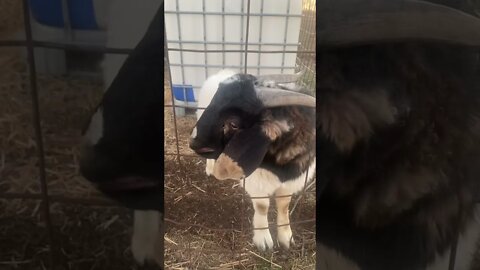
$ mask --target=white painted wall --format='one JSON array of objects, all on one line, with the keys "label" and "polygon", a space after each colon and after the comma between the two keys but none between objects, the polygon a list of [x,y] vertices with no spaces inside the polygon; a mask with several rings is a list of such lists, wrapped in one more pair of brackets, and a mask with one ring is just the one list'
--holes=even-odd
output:
[{"label": "white painted wall", "polygon": [[[203,14],[173,14],[165,13],[165,19],[167,40],[198,41],[222,41],[223,29],[225,29],[224,41],[229,42],[245,42],[246,16],[242,20],[240,15],[224,15],[225,23],[223,28],[221,15],[205,15],[206,30],[204,29]],[[250,16],[249,43],[274,43],[283,44],[287,43],[298,44],[301,21],[301,17],[283,17],[264,16],[261,20],[260,16]],[[195,52],[183,52],[169,51],[169,59],[171,64],[181,64],[181,53],[185,64],[193,64],[202,65],[206,64],[239,66],[237,71],[243,71],[244,59],[244,53],[210,53],[206,54]],[[173,84],[187,84],[201,87],[207,76],[214,74],[222,68],[186,67],[170,66]],[[287,14],[287,8],[289,14],[302,15],[302,0],[263,0],[263,12],[261,12],[262,0],[251,1],[250,13],[264,13]],[[191,11],[202,12],[203,1],[205,4],[205,12],[222,12],[222,0],[165,0],[165,11]],[[280,67],[295,66],[296,58],[296,53],[286,53],[266,54],[249,53],[247,61],[248,66],[269,66]],[[240,45],[225,45],[209,44],[205,48],[204,44],[196,44],[182,43],[183,49],[218,50],[227,49],[234,50],[245,49]],[[247,13],[247,0],[225,0],[225,12],[242,12],[242,2],[243,4],[243,13]],[[250,45],[247,47],[252,50],[297,50],[299,46],[292,46]],[[254,75],[262,74],[281,73],[281,69],[261,69],[253,68],[246,71]],[[169,48],[179,48],[179,43],[168,43]],[[294,69],[283,69],[283,73],[294,74]],[[285,41],[285,25],[288,19],[287,33]],[[282,58],[284,54],[284,63],[282,66]],[[177,25],[180,18],[180,27]]]}]

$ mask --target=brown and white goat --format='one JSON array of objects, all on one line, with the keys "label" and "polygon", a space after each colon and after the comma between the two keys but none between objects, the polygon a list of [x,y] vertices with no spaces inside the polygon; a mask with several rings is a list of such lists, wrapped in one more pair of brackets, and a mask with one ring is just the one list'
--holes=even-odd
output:
[{"label": "brown and white goat", "polygon": [[252,198],[254,209],[253,224],[254,230],[253,243],[261,250],[272,249],[274,245],[268,226],[267,214],[270,202],[269,196],[276,195],[278,233],[277,238],[280,245],[288,249],[293,239],[290,225],[289,210],[290,196],[302,190],[304,186],[313,180],[316,163],[315,152],[315,98],[306,95],[274,88],[264,87],[260,77],[242,74],[233,75],[231,71],[223,71],[208,78],[200,92],[199,107],[207,106],[205,110],[198,113],[199,118],[191,137],[190,146],[196,153],[207,158],[207,174],[212,173],[218,180],[236,179]]}]

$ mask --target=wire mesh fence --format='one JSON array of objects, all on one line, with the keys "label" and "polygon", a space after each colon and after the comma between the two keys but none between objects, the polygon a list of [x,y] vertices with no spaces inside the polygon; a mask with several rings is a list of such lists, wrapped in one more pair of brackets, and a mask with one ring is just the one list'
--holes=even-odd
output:
[{"label": "wire mesh fence", "polygon": [[[86,121],[103,94],[103,86],[98,77],[78,76],[81,72],[72,75],[57,75],[42,71],[42,60],[51,60],[52,54],[67,54],[75,58],[72,63],[77,64],[78,57],[96,57],[105,53],[128,54],[132,49],[107,48],[98,44],[85,42],[81,44],[72,42],[67,38],[61,41],[36,39],[34,28],[36,23],[32,14],[32,1],[2,0],[0,4],[0,12],[4,21],[0,27],[0,60],[2,68],[0,83],[1,98],[0,111],[0,269],[138,269],[129,252],[131,223],[131,213],[100,194],[79,175],[78,160],[82,124]],[[71,37],[71,26],[67,12],[70,1],[62,1],[64,24],[65,37]],[[49,50],[43,59],[39,49]]]},{"label": "wire mesh fence", "polygon": [[[45,231],[45,235],[41,236],[38,252],[30,258],[24,253],[17,258],[12,255],[8,260],[2,257],[1,264],[16,267],[24,266],[28,269],[39,266],[48,269],[85,269],[85,267],[92,269],[99,268],[106,269],[100,262],[99,258],[107,253],[111,256],[115,254],[117,259],[125,253],[117,250],[110,252],[106,249],[114,243],[110,240],[110,245],[105,242],[101,245],[96,245],[94,241],[99,239],[98,235],[88,238],[93,242],[88,245],[84,242],[87,239],[76,239],[79,243],[73,243],[74,235],[71,231],[66,231],[68,224],[74,222],[85,223],[85,220],[69,220],[68,218],[56,219],[56,208],[63,207],[58,204],[81,205],[87,206],[81,214],[77,208],[70,210],[75,218],[79,215],[92,215],[94,220],[88,220],[91,224],[90,231],[98,231],[100,225],[103,230],[120,222],[121,230],[128,226],[128,218],[123,217],[127,214],[119,210],[112,210],[111,206],[116,206],[112,202],[101,197],[91,198],[95,196],[72,196],[68,193],[68,187],[57,191],[51,186],[54,175],[61,180],[66,177],[73,177],[72,175],[78,174],[78,167],[74,167],[78,153],[73,150],[65,155],[71,155],[71,162],[72,168],[67,172],[57,172],[53,170],[52,159],[59,163],[51,153],[58,150],[53,149],[49,136],[52,131],[48,130],[48,120],[42,117],[43,107],[62,107],[58,104],[54,105],[41,103],[52,97],[42,89],[43,77],[38,74],[36,68],[37,64],[35,54],[37,48],[45,48],[55,50],[123,54],[131,53],[131,49],[108,48],[90,44],[77,44],[61,42],[41,41],[34,39],[32,31],[29,2],[24,0],[22,9],[25,38],[0,40],[0,47],[20,47],[26,49],[27,61],[25,65],[26,70],[21,71],[21,84],[30,91],[27,96],[31,103],[26,103],[30,106],[33,137],[36,141],[28,141],[30,149],[29,155],[35,152],[35,159],[31,165],[36,171],[38,168],[38,176],[32,176],[32,182],[38,180],[38,188],[18,191],[11,189],[0,194],[0,198],[8,200],[6,204],[2,205],[2,209],[7,209],[11,202],[18,199],[22,200],[21,205],[28,205],[24,200],[35,201],[32,215],[39,216],[40,227],[33,225],[35,232],[29,226],[31,233],[35,233],[38,229]],[[228,229],[217,227],[217,231],[230,235],[233,248],[238,243],[235,238],[242,233],[245,220],[241,222],[241,229],[236,228],[233,224],[235,220],[226,224],[231,225]],[[167,219],[170,223],[189,227],[208,228],[208,231],[215,231],[215,226],[204,226],[195,223],[191,224],[182,223],[172,219]],[[177,143],[177,161],[184,159],[183,175],[188,175],[188,154],[182,157]],[[244,259],[237,261],[220,263],[220,267],[233,267],[250,263]],[[274,261],[270,261],[250,250],[248,254],[271,266],[277,265]],[[72,255],[74,249],[82,249],[92,257],[76,257]],[[98,213],[102,211],[108,212],[108,218],[95,225]],[[116,264],[109,261],[107,257],[104,265],[116,268],[126,266],[119,260]],[[23,248],[30,249],[28,241],[32,241],[31,235],[27,235],[23,238],[26,242],[17,244],[26,244]],[[240,51],[245,54],[245,63],[247,60],[247,54],[253,52],[246,47]],[[185,250],[187,255],[194,247],[194,242],[189,241],[189,247]],[[67,22],[64,30],[71,35],[71,24]],[[241,198],[242,202],[246,199],[244,194],[231,194]],[[293,50],[286,50],[286,44],[281,52],[285,54],[293,52]],[[300,220],[297,224],[302,224],[306,222],[313,223],[313,219],[308,220]],[[57,88],[72,88],[72,84],[68,83]],[[207,206],[204,210],[211,209],[210,200],[205,200]],[[85,227],[79,227],[78,235],[83,235]],[[94,191],[85,188],[84,193],[89,195]],[[19,232],[23,228],[13,227],[11,231]],[[2,153],[2,169],[5,162],[5,153]],[[91,107],[98,101],[92,96]],[[71,138],[65,144],[77,143]],[[120,247],[128,245],[128,241],[123,241]],[[241,18],[249,18],[249,14],[242,14]],[[259,47],[270,44],[258,42]],[[314,206],[310,206],[310,213],[314,213]],[[187,263],[194,266],[194,258]],[[224,49],[229,45],[226,41],[223,45]],[[279,51],[274,52],[265,50],[266,53],[279,53]],[[207,193],[202,188],[197,186],[198,190]],[[245,203],[241,203],[243,211],[245,211]],[[221,53],[230,53],[226,48]],[[300,53],[312,54],[312,52],[305,51]],[[172,241],[166,235],[166,242]],[[99,88],[101,93],[101,85],[92,86]],[[63,97],[65,101],[73,97]],[[34,257],[41,253],[40,259]],[[230,201],[228,195],[223,198]],[[308,233],[312,234],[314,230],[310,229]],[[2,228],[2,233],[9,233]],[[183,200],[177,197],[176,202]],[[29,232],[26,226],[23,231]],[[246,254],[235,254],[241,257]],[[230,200],[234,204],[239,201]],[[311,234],[305,236],[312,239]],[[194,188],[196,183],[190,183]],[[310,243],[309,250],[314,244]],[[8,248],[15,252],[10,245]],[[304,243],[302,251],[306,248]],[[124,235],[123,240],[128,240]],[[13,133],[9,137],[15,137]],[[8,246],[8,240],[4,243]],[[312,256],[307,260],[313,260]],[[167,172],[166,178],[170,177]],[[213,237],[214,241],[219,239]],[[64,4],[69,4],[65,0]],[[67,9],[63,8],[63,13]],[[67,20],[69,16],[64,16]],[[63,80],[57,78],[59,82]],[[171,155],[166,152],[166,156]],[[187,177],[191,179],[196,177]],[[219,67],[214,65],[211,67]],[[32,252],[36,252],[34,248]]]},{"label": "wire mesh fence", "polygon": [[[188,140],[196,121],[195,110],[199,108],[195,99],[186,100],[190,92],[197,96],[203,82],[222,68],[255,75],[303,72],[299,83],[314,95],[315,81],[315,1],[276,1],[272,7],[272,1],[199,1],[195,4],[172,0],[165,2],[166,33],[165,49],[165,212],[167,225],[165,237],[165,266],[171,269],[260,269],[268,268],[303,269],[315,269],[315,182],[305,182],[304,189],[300,194],[294,196],[290,206],[291,224],[296,245],[287,253],[278,249],[266,254],[259,251],[253,246],[251,236],[253,230],[265,230],[265,228],[253,228],[251,218],[254,212],[250,199],[262,200],[266,197],[249,197],[236,181],[219,181],[205,175],[205,160],[195,155],[188,147]],[[279,225],[269,221],[269,227],[274,233]],[[274,210],[270,206],[268,217],[274,217]],[[266,199],[274,199],[274,195]]]},{"label": "wire mesh fence", "polygon": [[[199,10],[187,10],[173,9],[165,12],[178,20],[180,16],[199,16],[203,30],[211,25],[210,16],[219,16],[220,25],[228,24],[229,16],[238,18],[241,35],[237,41],[228,36],[230,29],[222,26],[218,41],[208,42],[206,31],[201,31],[199,40],[166,39],[165,50],[165,184],[166,218],[167,223],[165,261],[167,269],[190,269],[274,268],[313,269],[315,265],[315,184],[305,185],[305,190],[293,198],[290,210],[295,244],[288,253],[277,250],[267,254],[258,252],[251,243],[252,217],[253,210],[248,195],[233,182],[219,182],[205,176],[205,162],[188,149],[187,142],[196,120],[189,112],[198,108],[189,102],[176,104],[173,84],[180,84],[182,92],[187,90],[188,72],[199,74],[191,88],[199,90],[203,80],[220,68],[231,68],[254,74],[303,72],[300,83],[315,96],[315,0],[302,0],[301,13],[291,14],[291,0],[278,11],[266,11],[262,9],[268,1],[241,0],[241,11],[228,11],[231,1],[221,0],[215,10],[210,10],[206,1],[201,1]],[[129,214],[104,197],[92,195],[93,189],[81,187],[81,193],[71,190],[84,184],[78,179],[77,150],[68,148],[77,142],[71,133],[61,138],[52,135],[66,130],[53,130],[49,122],[56,118],[65,129],[65,121],[77,122],[81,117],[69,110],[49,112],[46,107],[59,108],[80,95],[56,95],[63,89],[95,88],[98,93],[82,93],[86,107],[94,107],[103,88],[99,83],[82,84],[74,80],[66,83],[62,78],[54,78],[55,93],[44,91],[46,78],[38,74],[35,54],[38,47],[65,51],[128,54],[132,49],[108,48],[91,44],[62,43],[36,40],[32,33],[29,1],[3,1],[2,10],[17,8],[21,13],[12,17],[0,26],[20,25],[25,29],[23,37],[15,39],[0,39],[0,48],[6,56],[11,53],[7,48],[24,48],[25,64],[8,63],[1,58],[3,66],[16,66],[18,73],[2,72],[2,83],[15,77],[21,87],[17,89],[8,82],[1,85],[2,94],[8,89],[21,96],[5,95],[10,103],[16,103],[25,113],[18,111],[6,112],[9,103],[3,103],[0,117],[2,141],[0,152],[0,238],[0,268],[30,269],[117,269],[134,264],[132,260],[117,260],[129,256],[126,252],[129,242]],[[267,25],[269,18],[283,19],[277,28],[257,31],[258,25]],[[295,22],[299,24],[297,42],[288,41],[289,30]],[[169,63],[168,52],[177,52],[179,62]],[[25,151],[7,151],[9,144],[22,146]],[[456,252],[454,247],[451,252],[449,269],[453,269]],[[202,55],[200,62],[188,62],[188,56]],[[25,161],[8,164],[20,155],[30,157]],[[278,38],[276,42],[267,40],[268,30]],[[8,182],[11,177],[19,188],[12,188]],[[107,228],[116,228],[113,235],[106,235]],[[275,60],[263,59],[264,55],[276,55]],[[88,108],[72,107],[78,110],[85,114]],[[171,70],[180,75],[172,79]],[[276,224],[270,223],[271,230],[276,231]],[[71,31],[70,24],[65,23],[66,31]],[[21,178],[28,178],[28,183],[17,180]],[[22,214],[31,217],[20,221]],[[73,253],[82,249],[82,256]],[[13,165],[20,169],[12,173]],[[46,119],[46,114],[51,114],[52,119]],[[53,146],[64,143],[64,148]],[[61,157],[69,157],[66,163]],[[217,55],[218,59],[206,56]],[[66,115],[72,116],[59,120]]]}]

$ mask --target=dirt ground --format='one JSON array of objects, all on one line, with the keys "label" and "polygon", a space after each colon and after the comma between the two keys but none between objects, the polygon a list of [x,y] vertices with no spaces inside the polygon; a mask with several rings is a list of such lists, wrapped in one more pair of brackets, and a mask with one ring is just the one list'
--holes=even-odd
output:
[{"label": "dirt ground", "polygon": [[116,207],[98,207],[56,203],[51,204],[53,228],[53,237],[56,248],[54,258],[56,269],[50,266],[49,240],[45,224],[41,217],[41,210],[39,203],[29,200],[0,200],[0,269],[26,269],[30,270],[59,269],[73,269],[77,270],[92,269],[158,269],[154,267],[138,267],[131,257],[129,249],[131,225],[131,211]]},{"label": "dirt ground", "polygon": [[[80,200],[97,199],[108,203],[107,199],[97,192],[89,183],[79,176],[77,163],[81,128],[88,118],[90,111],[100,98],[102,89],[101,83],[87,79],[55,77],[39,74],[38,80],[41,115],[41,123],[44,135],[48,190],[51,195]],[[53,237],[56,249],[53,261],[63,269],[139,269],[132,260],[129,249],[131,224],[131,211],[123,208],[114,206],[106,207],[54,202],[50,206],[53,226]],[[22,56],[22,50],[15,48],[1,48],[0,56],[0,193],[36,193],[40,191],[37,153],[32,123],[31,101],[28,89],[27,69]],[[0,269],[53,269],[49,264],[49,240],[41,204],[39,200],[1,199],[0,204]]]},{"label": "dirt ground", "polygon": [[[165,262],[168,269],[268,269],[280,266],[284,269],[314,269],[315,258],[314,239],[314,223],[292,225],[297,245],[287,252],[280,250],[266,254],[259,253],[251,243],[250,219],[253,214],[248,197],[242,198],[243,190],[232,187],[234,182],[220,182],[205,176],[204,171],[204,160],[193,157],[182,157],[179,163],[175,156],[165,155],[165,193],[167,228],[165,238]],[[50,194],[75,199],[106,199],[79,175],[77,163],[80,131],[102,93],[102,83],[93,80],[77,78],[63,78],[39,74],[38,79],[42,125],[44,134],[48,187]],[[94,206],[54,202],[51,206],[55,251],[54,262],[62,269],[142,269],[133,262],[129,249],[131,229],[131,211],[120,207]],[[0,101],[0,192],[19,193],[39,193],[38,161],[32,124],[31,104],[26,67],[19,48],[0,49]],[[49,263],[49,240],[40,200],[5,199],[0,201],[0,269],[51,269]],[[185,143],[196,120],[193,115],[177,118],[177,129],[181,154],[192,154]],[[172,108],[165,108],[165,148],[167,153],[176,153]],[[299,202],[291,220],[298,221],[314,217],[315,200],[307,196],[307,203]],[[275,211],[271,208],[271,221]],[[171,97],[167,93],[166,100]]]},{"label": "dirt ground", "polygon": [[[50,208],[54,246],[52,256],[50,256],[50,242],[42,205],[39,200],[25,199],[0,199],[0,269],[26,269],[31,270],[44,269],[96,269],[100,270],[117,269],[158,269],[152,266],[140,267],[135,264],[130,253],[130,244],[132,217],[131,210],[116,206],[100,194],[78,174],[78,158],[81,129],[87,120],[92,109],[100,99],[103,87],[101,81],[93,79],[68,76],[60,77],[42,74],[38,74],[39,101],[44,141],[47,184],[50,195],[75,200],[96,200],[112,206],[96,206],[85,204],[52,202]],[[0,193],[28,194],[40,192],[38,161],[32,117],[32,105],[29,87],[28,72],[24,57],[25,49],[1,47],[0,52]],[[14,38],[23,25],[21,0],[1,0],[0,5],[0,40]],[[50,258],[54,261],[55,268],[50,263]]]},{"label": "dirt ground", "polygon": [[[220,182],[212,178],[207,178],[204,173],[204,162],[194,158],[183,158],[181,162],[181,167],[173,160],[168,160],[165,165],[166,171],[165,193],[167,228],[165,236],[165,259],[168,269],[183,269],[187,267],[191,269],[271,269],[314,269],[315,263],[315,226],[313,222],[309,223],[292,225],[296,244],[290,251],[286,251],[278,249],[269,253],[259,253],[251,242],[252,232],[250,228],[253,211],[248,195],[243,198],[243,191],[239,188],[233,188],[233,182]],[[315,216],[315,201],[309,196],[298,204],[291,218],[292,222],[310,219]],[[274,221],[275,212],[272,206],[269,213],[270,221]],[[272,232],[276,229],[271,225]]]},{"label": "dirt ground", "polygon": [[[205,163],[203,159],[194,156],[193,152],[188,148],[188,140],[196,119],[194,113],[183,117],[176,117],[176,128],[172,108],[168,107],[165,111],[165,153],[177,154],[175,134],[178,134],[179,148],[180,153],[188,156],[178,159],[174,156],[169,155],[165,156],[165,194],[167,227],[165,237],[165,262],[168,269],[235,269],[315,269],[315,226],[314,222],[292,225],[296,245],[289,251],[277,249],[272,252],[264,253],[259,252],[252,244],[251,220],[253,213],[250,200],[241,188],[234,187],[236,183],[232,181],[219,181],[205,174]],[[299,201],[291,217],[291,222],[315,219],[315,199],[312,193],[307,193]],[[275,237],[275,217],[274,202],[272,201],[268,218],[271,223],[272,236]],[[165,80],[165,104],[171,104],[171,97],[168,80]],[[293,197],[291,208],[299,197]],[[164,77],[168,79],[168,72]]]},{"label": "dirt ground", "polygon": [[[296,244],[290,251],[277,250],[266,254],[258,252],[251,243],[251,217],[253,213],[247,196],[231,182],[220,182],[205,176],[204,171],[204,161],[196,157],[176,158],[177,148],[173,122],[172,108],[165,108],[165,190],[166,212],[165,257],[166,269],[286,269],[314,269],[315,261],[314,233],[316,225],[312,222],[292,225]],[[115,205],[97,206],[79,203],[52,202],[50,208],[54,246],[52,259],[57,268],[50,266],[50,243],[42,206],[39,200],[23,199],[0,199],[0,269],[76,269],[80,270],[87,269],[157,269],[152,266],[141,267],[136,265],[131,256],[129,248],[131,235],[132,211]],[[103,86],[100,80],[86,77],[59,77],[38,73],[39,97],[46,158],[48,191],[50,195],[80,201],[99,200],[108,204],[108,200],[99,193],[78,174],[78,162],[80,133],[92,110],[101,97]],[[27,68],[23,55],[25,50],[17,48],[0,48],[0,193],[40,193],[37,150],[32,120],[32,107]],[[0,39],[10,38],[22,26],[21,5],[18,0],[3,0],[0,5]],[[195,121],[193,114],[177,118],[176,124],[179,137],[178,148],[181,154],[193,155],[186,142]],[[311,194],[307,194],[297,205],[292,216],[293,222],[314,218],[315,201]],[[167,105],[171,99],[167,88],[165,98]],[[272,206],[270,220],[274,221],[274,211]]]}]

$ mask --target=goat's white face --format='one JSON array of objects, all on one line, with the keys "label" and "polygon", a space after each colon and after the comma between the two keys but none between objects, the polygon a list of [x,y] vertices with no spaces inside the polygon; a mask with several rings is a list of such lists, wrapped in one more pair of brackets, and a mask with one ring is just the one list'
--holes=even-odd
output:
[{"label": "goat's white face", "polygon": [[229,78],[220,83],[217,90],[208,106],[201,114],[191,135],[190,148],[203,157],[216,159],[221,153],[230,140],[237,131],[247,128],[252,125],[262,108],[261,102],[256,99],[252,76],[248,75],[237,75]]},{"label": "goat's white face", "polygon": [[309,96],[288,91],[261,86],[257,78],[248,74],[238,74],[228,78],[219,84],[218,88],[210,103],[201,115],[192,134],[189,147],[202,157],[217,160],[213,174],[219,179],[237,177],[242,174],[249,175],[261,164],[271,142],[275,140],[280,134],[289,129],[288,124],[283,124],[278,121],[265,120],[271,107],[292,106],[303,106],[312,107],[315,103],[315,99]]},{"label": "goat's white face", "polygon": [[[246,172],[251,173],[260,163],[263,159],[265,152],[260,152],[258,158],[249,157],[250,150],[254,150],[251,155],[257,155],[257,149],[265,150],[265,146],[254,149],[248,147],[255,144],[255,134],[260,132],[261,116],[264,109],[261,101],[257,98],[253,82],[254,78],[250,75],[243,75],[239,74],[231,77],[221,83],[210,104],[203,112],[191,134],[190,144],[190,148],[200,155],[208,159],[217,159],[216,168],[224,168],[221,170],[213,170],[213,174],[219,179],[230,178],[234,175],[227,172],[235,171],[242,175]],[[239,168],[242,164],[247,164],[247,168]],[[245,161],[255,160],[255,164]],[[245,136],[249,138],[250,141],[245,141]],[[229,168],[223,173],[219,173],[224,169]],[[262,145],[266,140],[261,140]],[[224,161],[224,166],[220,165]],[[266,136],[258,135],[263,138]]]}]

